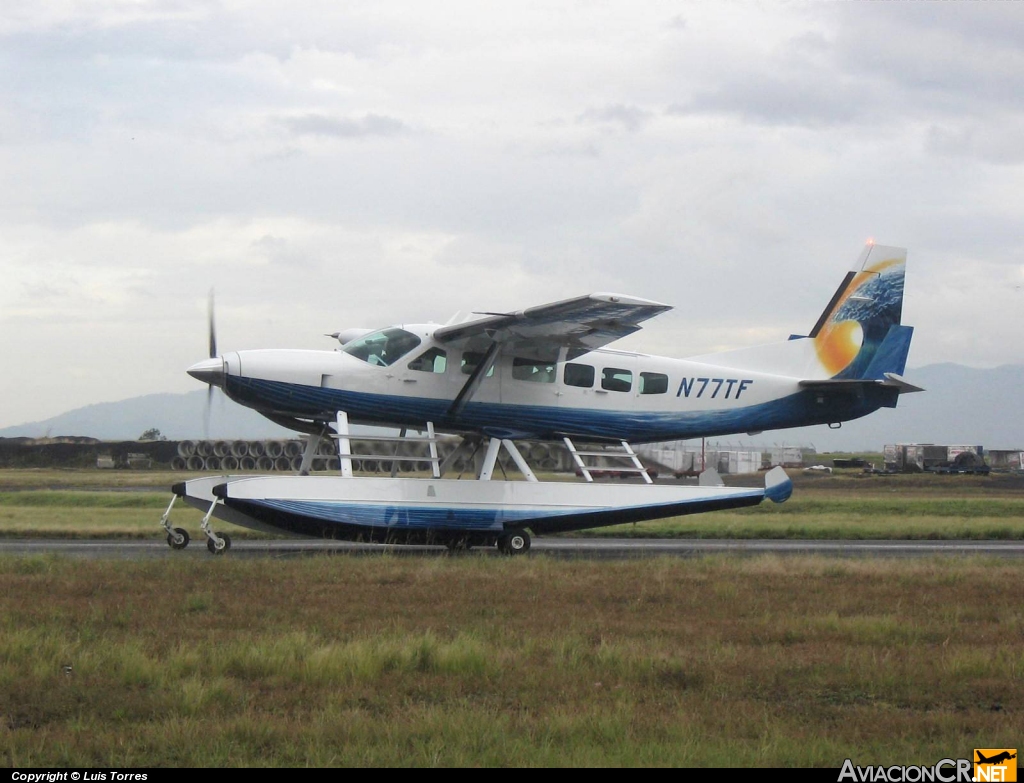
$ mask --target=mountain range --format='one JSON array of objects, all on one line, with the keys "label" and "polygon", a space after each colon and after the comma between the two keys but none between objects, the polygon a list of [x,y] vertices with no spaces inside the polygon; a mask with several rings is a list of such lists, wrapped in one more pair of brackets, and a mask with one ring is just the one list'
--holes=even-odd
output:
[{"label": "mountain range", "polygon": [[107,440],[132,440],[153,427],[169,440],[197,439],[207,437],[215,439],[255,439],[293,437],[292,432],[276,425],[255,412],[226,399],[219,391],[214,394],[210,407],[208,426],[206,422],[207,391],[200,390],[182,394],[153,394],[112,402],[99,403],[75,409],[44,420],[0,429],[0,437],[38,437],[83,436]]},{"label": "mountain range", "polygon": [[[759,447],[775,445],[813,446],[819,451],[880,451],[885,443],[933,443],[983,445],[987,449],[1024,449],[1024,412],[1020,395],[1024,385],[1024,365],[1006,365],[987,370],[946,363],[907,370],[907,380],[925,388],[926,392],[903,395],[897,409],[883,409],[862,419],[846,423],[836,431],[822,426],[773,431],[756,436],[736,436],[712,439],[721,446],[727,445]],[[182,394],[157,394],[77,408],[49,419],[0,429],[0,437],[90,436],[104,440],[131,440],[154,427],[170,440],[204,438],[206,390]],[[288,437],[293,433],[226,399],[218,391],[211,406],[207,437],[245,439]]]}]

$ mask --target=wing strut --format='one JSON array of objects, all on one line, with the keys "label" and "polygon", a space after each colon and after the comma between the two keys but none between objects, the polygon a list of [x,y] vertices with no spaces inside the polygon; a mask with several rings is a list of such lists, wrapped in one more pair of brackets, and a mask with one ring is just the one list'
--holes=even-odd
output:
[{"label": "wing strut", "polygon": [[316,455],[323,433],[322,428],[321,431],[315,434],[310,434],[307,439],[299,471],[299,475],[307,477],[311,468],[313,459]]},{"label": "wing strut", "polygon": [[493,342],[484,357],[474,370],[448,409],[446,415],[453,418],[457,417],[476,391],[483,379],[496,361],[503,345],[499,342]]},{"label": "wing strut", "polygon": [[351,478],[353,475],[352,462],[351,456],[352,452],[348,417],[345,411],[339,410],[336,415],[337,447],[340,460],[340,469],[342,477]]}]

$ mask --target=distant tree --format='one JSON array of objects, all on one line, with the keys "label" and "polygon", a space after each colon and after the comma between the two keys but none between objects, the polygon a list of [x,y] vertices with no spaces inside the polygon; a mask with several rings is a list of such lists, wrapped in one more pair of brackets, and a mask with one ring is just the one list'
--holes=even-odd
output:
[{"label": "distant tree", "polygon": [[168,439],[161,434],[160,430],[156,428],[151,428],[142,433],[142,434],[139,438],[140,441],[165,441]]}]

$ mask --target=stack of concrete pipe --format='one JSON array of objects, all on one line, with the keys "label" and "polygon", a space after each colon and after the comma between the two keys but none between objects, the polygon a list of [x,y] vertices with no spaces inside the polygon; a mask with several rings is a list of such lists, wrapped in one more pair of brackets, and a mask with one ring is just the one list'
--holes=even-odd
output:
[{"label": "stack of concrete pipe", "polygon": [[171,461],[171,470],[186,470],[194,472],[213,471],[252,471],[269,472],[273,471],[294,472],[301,466],[301,459],[305,446],[303,441],[295,440],[247,441],[243,440],[183,440],[178,443],[176,456]]}]

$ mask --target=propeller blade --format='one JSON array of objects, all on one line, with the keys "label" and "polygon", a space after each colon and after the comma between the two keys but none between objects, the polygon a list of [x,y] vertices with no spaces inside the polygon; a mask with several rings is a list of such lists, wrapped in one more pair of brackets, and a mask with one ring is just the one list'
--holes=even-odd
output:
[{"label": "propeller blade", "polygon": [[214,392],[214,387],[211,383],[208,388],[204,410],[203,423],[203,427],[204,439],[208,440],[210,436],[209,432],[210,428],[211,409]]},{"label": "propeller blade", "polygon": [[217,348],[216,330],[215,323],[214,291],[211,287],[208,300],[208,324],[209,346],[209,354],[210,358],[214,358],[218,357]]}]

